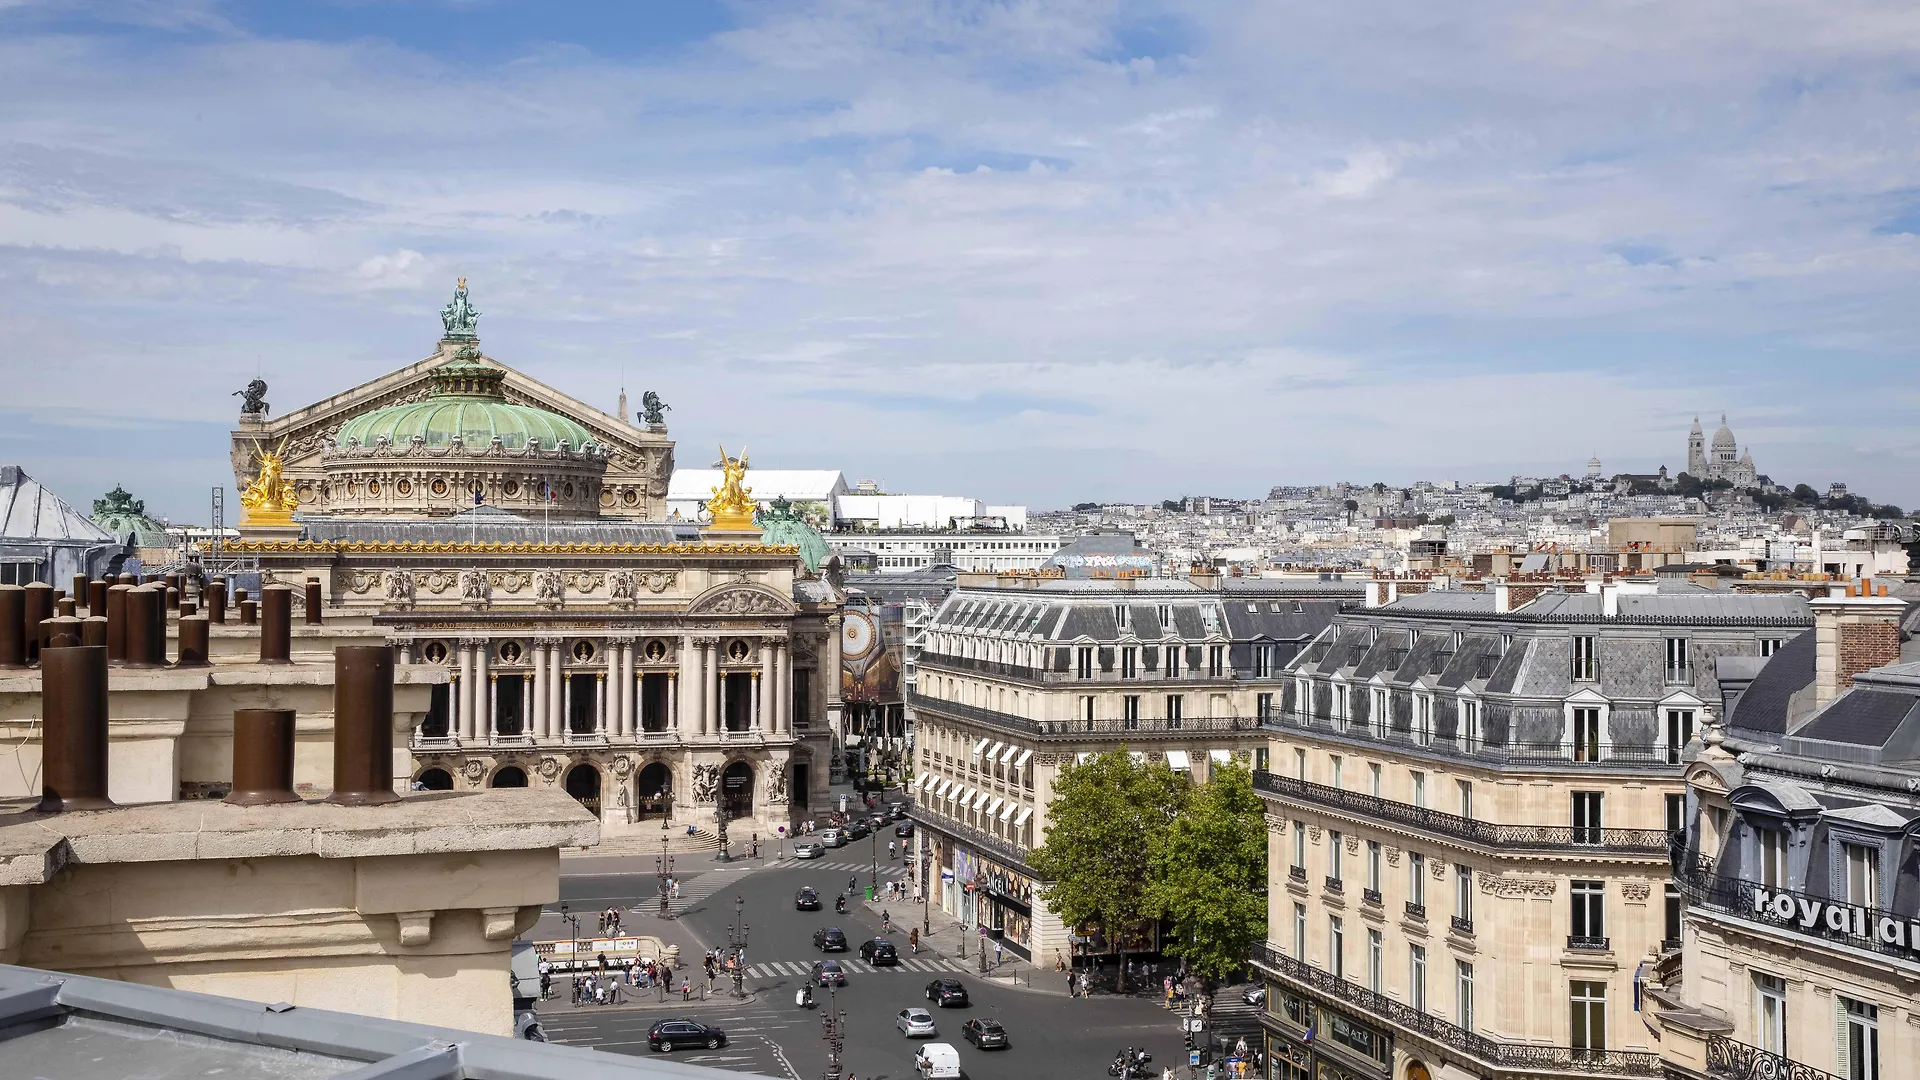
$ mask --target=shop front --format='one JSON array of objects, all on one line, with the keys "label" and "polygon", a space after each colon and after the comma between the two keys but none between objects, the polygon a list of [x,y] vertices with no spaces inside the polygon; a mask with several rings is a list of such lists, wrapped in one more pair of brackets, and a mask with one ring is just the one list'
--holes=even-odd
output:
[{"label": "shop front", "polygon": [[1000,943],[1009,951],[1024,959],[1031,959],[1032,941],[1032,905],[1034,901],[1035,881],[1028,875],[960,844],[954,844],[952,869],[965,917],[976,927],[985,928],[987,937]]},{"label": "shop front", "polygon": [[1389,1080],[1393,1058],[1391,1038],[1384,1030],[1287,987],[1283,982],[1268,981],[1268,1005],[1261,1018],[1267,1039],[1268,1080]]}]

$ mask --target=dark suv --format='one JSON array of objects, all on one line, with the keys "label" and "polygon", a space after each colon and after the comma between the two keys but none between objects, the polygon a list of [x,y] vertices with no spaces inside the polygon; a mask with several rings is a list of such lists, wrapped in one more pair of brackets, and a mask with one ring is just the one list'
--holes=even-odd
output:
[{"label": "dark suv", "polygon": [[926,998],[940,1007],[968,1007],[970,1003],[966,989],[962,983],[955,979],[939,979],[928,984],[926,988]]},{"label": "dark suv", "polygon": [[821,911],[821,902],[816,891],[810,887],[803,887],[796,893],[795,900],[796,910]]},{"label": "dark suv", "polygon": [[701,1047],[716,1049],[726,1045],[726,1036],[723,1030],[685,1019],[668,1019],[655,1022],[647,1032],[648,1048],[654,1051],[670,1052],[678,1047]]},{"label": "dark suv", "polygon": [[834,927],[827,927],[816,930],[813,936],[813,945],[822,952],[841,951],[847,951],[849,947],[846,936],[840,928]]},{"label": "dark suv", "polygon": [[899,965],[899,960],[896,948],[892,942],[884,939],[872,939],[863,943],[859,951],[860,959],[874,966]]}]

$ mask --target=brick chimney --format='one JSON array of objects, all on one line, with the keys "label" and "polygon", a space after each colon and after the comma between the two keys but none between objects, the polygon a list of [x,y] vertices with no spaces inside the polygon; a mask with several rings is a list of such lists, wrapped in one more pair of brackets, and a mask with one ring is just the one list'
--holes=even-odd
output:
[{"label": "brick chimney", "polygon": [[1844,594],[1809,601],[1815,617],[1816,650],[1815,703],[1821,706],[1849,687],[1854,674],[1900,661],[1899,623],[1906,609],[1906,602],[1887,596],[1884,585],[1876,593],[1870,583],[1846,586]]}]

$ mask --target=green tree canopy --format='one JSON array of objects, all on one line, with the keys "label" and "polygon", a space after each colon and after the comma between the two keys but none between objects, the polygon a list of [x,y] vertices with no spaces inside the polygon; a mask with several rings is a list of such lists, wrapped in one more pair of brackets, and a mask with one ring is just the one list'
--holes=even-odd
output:
[{"label": "green tree canopy", "polygon": [[1160,834],[1150,861],[1149,894],[1158,911],[1173,924],[1166,951],[1181,956],[1198,975],[1211,982],[1221,981],[1243,967],[1253,945],[1265,939],[1267,928],[1267,831],[1262,803],[1253,790],[1251,772],[1237,765],[1214,767],[1209,782],[1192,790],[1184,812]]}]

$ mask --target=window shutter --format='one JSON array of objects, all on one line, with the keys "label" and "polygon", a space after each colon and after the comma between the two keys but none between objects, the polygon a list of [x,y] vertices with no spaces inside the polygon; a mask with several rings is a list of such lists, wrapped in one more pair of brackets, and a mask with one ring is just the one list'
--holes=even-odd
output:
[{"label": "window shutter", "polygon": [[1848,1076],[1850,1043],[1845,999],[1836,993],[1833,997],[1836,1025],[1836,1065],[1835,1072],[1837,1076]]}]

